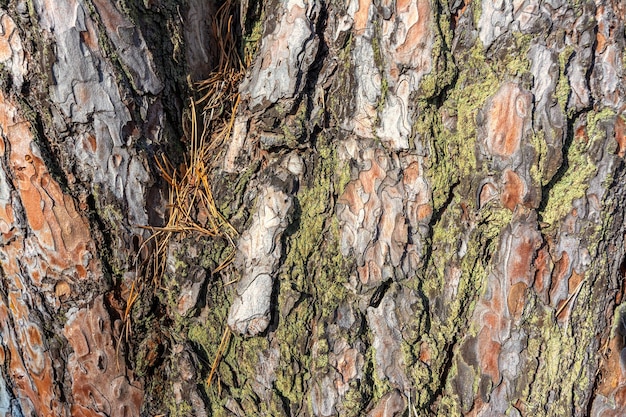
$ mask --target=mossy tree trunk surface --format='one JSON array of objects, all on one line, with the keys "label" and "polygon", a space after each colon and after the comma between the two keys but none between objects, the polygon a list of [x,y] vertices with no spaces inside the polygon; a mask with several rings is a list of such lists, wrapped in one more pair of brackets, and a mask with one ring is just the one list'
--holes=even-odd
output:
[{"label": "mossy tree trunk surface", "polygon": [[[620,0],[595,1],[535,0],[383,0],[231,2],[146,0],[12,0],[0,2],[0,269],[0,416],[428,416],[587,416],[626,415],[626,223],[626,98],[624,83],[626,5]],[[211,106],[189,103],[203,94],[195,82],[211,86]],[[229,48],[235,48],[247,68],[238,72]]]}]

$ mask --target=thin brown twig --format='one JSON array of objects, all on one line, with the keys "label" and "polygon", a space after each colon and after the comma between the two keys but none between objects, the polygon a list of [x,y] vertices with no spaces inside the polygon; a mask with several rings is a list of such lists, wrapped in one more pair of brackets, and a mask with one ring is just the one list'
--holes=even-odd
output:
[{"label": "thin brown twig", "polygon": [[226,347],[226,346],[230,339],[231,334],[230,330],[227,326],[224,331],[213,362],[211,368],[209,375],[207,379],[207,385],[211,386],[210,385]]}]

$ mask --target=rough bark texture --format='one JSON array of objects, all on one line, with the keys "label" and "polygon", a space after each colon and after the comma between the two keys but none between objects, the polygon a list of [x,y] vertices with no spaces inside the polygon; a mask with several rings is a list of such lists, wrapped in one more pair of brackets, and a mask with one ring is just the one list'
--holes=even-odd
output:
[{"label": "rough bark texture", "polygon": [[[12,0],[0,2],[0,268],[0,416],[272,415],[333,416],[468,415],[618,416],[626,414],[625,200],[626,108],[624,85],[626,6],[620,1],[510,0],[453,0],[242,1],[229,25],[216,25],[219,4],[204,1]],[[179,233],[158,251],[147,227],[167,224],[168,186],[155,162],[162,152],[177,166],[194,148],[187,140],[189,81],[202,81],[219,67],[224,27],[234,32],[242,57],[256,49],[239,89],[241,97],[229,140],[212,148],[210,179],[217,208],[239,233],[237,237]],[[190,214],[199,224],[207,221],[207,207],[199,203]],[[216,371],[208,381],[212,361],[221,355]]]}]

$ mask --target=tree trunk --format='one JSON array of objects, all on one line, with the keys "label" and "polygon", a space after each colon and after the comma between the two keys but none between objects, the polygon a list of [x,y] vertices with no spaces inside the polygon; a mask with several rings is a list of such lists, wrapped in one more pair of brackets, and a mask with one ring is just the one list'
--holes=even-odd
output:
[{"label": "tree trunk", "polygon": [[144,0],[11,0],[0,2],[0,145],[0,216],[2,287],[0,298],[0,416],[234,416],[569,415],[616,416],[626,414],[625,185],[626,126],[624,81],[625,5],[618,0],[594,1],[387,0],[230,2]]}]

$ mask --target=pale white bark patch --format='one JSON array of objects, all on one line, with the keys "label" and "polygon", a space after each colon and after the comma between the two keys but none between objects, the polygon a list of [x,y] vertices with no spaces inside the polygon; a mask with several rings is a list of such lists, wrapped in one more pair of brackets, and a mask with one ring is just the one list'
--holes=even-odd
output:
[{"label": "pale white bark patch", "polygon": [[253,215],[251,225],[241,236],[235,261],[235,266],[241,271],[241,277],[237,284],[235,296],[229,312],[227,323],[234,332],[253,336],[265,331],[270,321],[270,309],[273,281],[278,268],[282,250],[281,235],[289,224],[288,217],[293,205],[291,196],[273,186],[268,186],[261,191],[256,204],[256,211]]}]

